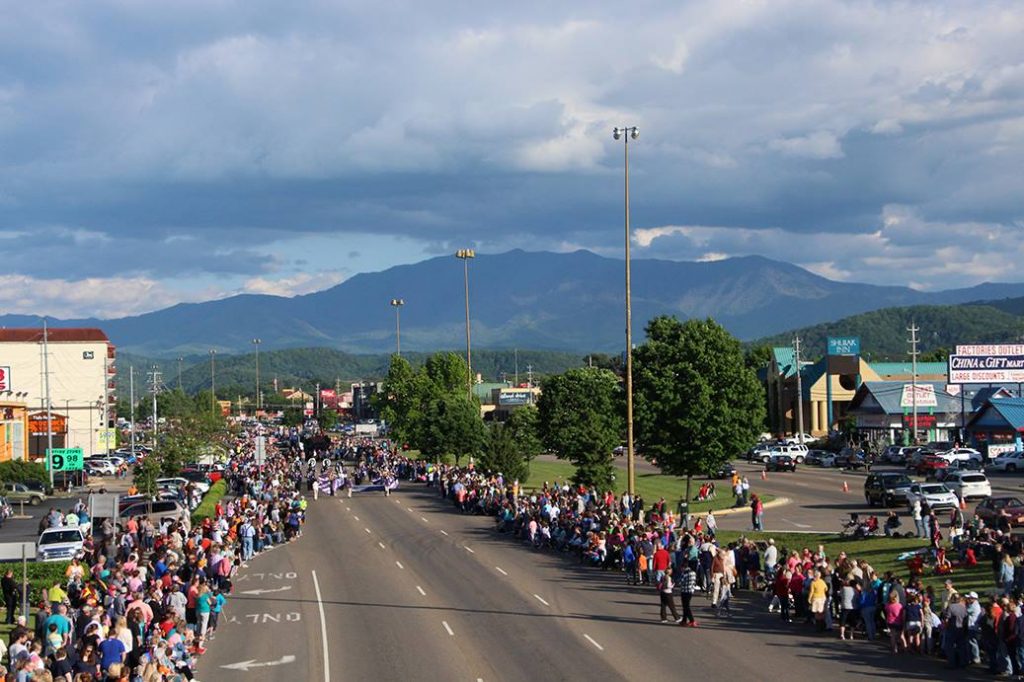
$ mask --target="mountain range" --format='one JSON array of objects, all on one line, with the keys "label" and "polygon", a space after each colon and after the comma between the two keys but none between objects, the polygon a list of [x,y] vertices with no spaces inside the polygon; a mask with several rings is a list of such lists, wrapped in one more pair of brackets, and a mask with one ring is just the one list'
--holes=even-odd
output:
[{"label": "mountain range", "polygon": [[[291,298],[262,295],[239,295],[209,302],[184,304],[125,318],[49,320],[53,326],[95,326],[104,329],[119,349],[153,358],[195,354],[251,352],[253,338],[261,338],[263,350],[322,347],[357,353],[386,353],[395,345],[395,311],[388,302],[397,297],[406,301],[400,312],[402,350],[460,349],[464,345],[464,284],[461,263],[449,256],[357,275],[327,290]],[[969,288],[926,293],[903,287],[832,281],[794,265],[753,255],[702,263],[635,258],[632,264],[632,299],[635,338],[640,342],[645,321],[658,314],[673,314],[681,318],[712,316],[743,340],[768,337],[781,332],[893,306],[942,305],[1024,297],[1024,284],[987,283]],[[472,339],[475,348],[618,352],[623,348],[624,262],[589,252],[553,253],[515,250],[499,254],[480,254],[469,263]],[[39,326],[38,316],[2,315],[0,327]]]}]

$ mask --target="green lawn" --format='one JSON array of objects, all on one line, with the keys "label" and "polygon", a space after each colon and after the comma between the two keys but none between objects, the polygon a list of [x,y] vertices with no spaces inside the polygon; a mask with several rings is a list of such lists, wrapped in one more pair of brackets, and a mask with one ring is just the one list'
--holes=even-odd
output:
[{"label": "green lawn", "polygon": [[[833,557],[844,551],[852,558],[866,560],[881,577],[887,570],[906,579],[910,575],[905,563],[895,560],[899,554],[928,546],[924,539],[908,538],[894,539],[882,537],[863,540],[841,539],[835,533],[791,533],[719,531],[718,536],[720,543],[727,543],[745,537],[754,540],[774,539],[781,552],[783,548],[800,552],[805,547],[815,551],[819,545],[823,545],[828,556]],[[979,562],[978,566],[968,570],[957,568],[948,576],[931,575],[927,569],[922,581],[939,589],[947,578],[953,580],[954,586],[961,592],[973,590],[982,593],[989,593],[995,588],[987,562]]]},{"label": "green lawn", "polygon": [[[648,507],[663,496],[673,511],[685,492],[686,479],[655,473],[638,473],[636,475],[636,488]],[[530,464],[530,475],[523,485],[527,489],[540,489],[545,481],[551,484],[563,482],[571,478],[576,469],[573,465],[563,461],[533,460]],[[702,502],[691,502],[690,514],[705,512],[710,509],[720,510],[733,507],[734,498],[729,488],[729,480],[716,480],[717,496],[714,500]],[[617,469],[616,492],[621,493],[626,488],[625,473]],[[695,477],[692,482],[691,497],[696,495],[705,479]],[[761,498],[766,503],[774,499],[772,495],[762,494]],[[751,481],[752,490],[757,493],[756,482]]]}]

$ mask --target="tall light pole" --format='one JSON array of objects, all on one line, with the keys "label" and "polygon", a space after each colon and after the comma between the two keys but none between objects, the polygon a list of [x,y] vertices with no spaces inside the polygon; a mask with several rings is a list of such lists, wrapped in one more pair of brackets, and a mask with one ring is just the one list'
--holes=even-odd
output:
[{"label": "tall light pole", "polygon": [[627,489],[631,499],[635,493],[635,479],[633,411],[631,306],[631,274],[630,243],[631,239],[630,220],[629,165],[629,141],[638,137],[638,127],[613,128],[613,136],[615,140],[624,139],[624,179],[625,251],[625,271],[626,363],[625,372],[627,447]]},{"label": "tall light pole", "polygon": [[259,349],[261,342],[261,338],[254,338],[252,341],[255,347],[256,382],[256,396],[255,403],[257,412],[261,409],[260,386],[260,376],[259,353]]},{"label": "tall light pole", "polygon": [[404,299],[399,298],[395,298],[390,300],[390,305],[395,308],[396,316],[396,352],[399,358],[401,354],[400,333],[400,313],[401,307],[405,304]]},{"label": "tall light pole", "polygon": [[216,400],[215,377],[215,362],[216,350],[214,349],[209,350],[211,361],[211,410],[212,414],[216,415]]},{"label": "tall light pole", "polygon": [[473,376],[471,358],[470,308],[469,299],[468,268],[468,264],[469,260],[475,258],[475,250],[471,249],[459,249],[455,255],[464,262],[465,309],[465,320],[468,376],[468,395],[471,400],[473,393],[472,387],[473,385]]}]

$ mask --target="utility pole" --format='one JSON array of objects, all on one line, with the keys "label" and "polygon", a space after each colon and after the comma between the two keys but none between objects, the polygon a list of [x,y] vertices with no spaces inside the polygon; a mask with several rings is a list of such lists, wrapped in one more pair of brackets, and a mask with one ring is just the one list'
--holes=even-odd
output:
[{"label": "utility pole", "polygon": [[157,445],[158,427],[158,406],[157,397],[161,387],[162,381],[162,374],[157,365],[154,364],[149,374],[150,389],[152,396],[152,417],[153,439],[154,449]]},{"label": "utility pole", "polygon": [[804,441],[803,437],[804,431],[802,389],[801,365],[800,356],[800,339],[798,335],[794,341],[795,363],[797,390],[797,418],[798,440],[801,445]]},{"label": "utility pole", "polygon": [[[44,361],[43,366],[45,390],[45,397],[47,416],[47,445],[46,462],[49,473],[49,480],[51,489],[54,483],[54,477],[52,463],[51,459],[53,447],[52,404],[50,390],[50,378],[48,362],[49,361],[48,340],[48,327],[46,318],[44,316],[43,321],[43,345]],[[92,436],[92,426],[90,417],[90,439]]]},{"label": "utility pole", "polygon": [[256,413],[261,409],[260,386],[260,375],[259,352],[260,345],[262,341],[260,338],[254,338],[252,342],[255,346],[255,357],[256,379]]},{"label": "utility pole", "polygon": [[215,415],[216,413],[216,398],[215,375],[215,362],[216,350],[214,349],[209,350],[211,361],[211,413]]},{"label": "utility pole", "polygon": [[396,353],[400,358],[401,354],[400,331],[400,313],[401,307],[405,304],[404,299],[399,298],[395,298],[390,300],[390,305],[395,308],[396,316]]},{"label": "utility pole", "polygon": [[130,434],[130,444],[133,455],[135,454],[135,447],[136,443],[135,438],[135,418],[134,385],[134,370],[133,366],[130,366],[130,419],[131,423]]},{"label": "utility pole", "polygon": [[533,388],[533,377],[532,364],[527,364],[527,381],[528,387]]},{"label": "utility pole", "polygon": [[910,353],[912,361],[912,408],[913,442],[917,443],[918,433],[917,385],[917,362],[918,354],[917,345],[919,341],[917,334],[920,331],[912,319],[911,326],[906,330],[911,333],[911,337],[908,341],[911,345],[911,349]]}]

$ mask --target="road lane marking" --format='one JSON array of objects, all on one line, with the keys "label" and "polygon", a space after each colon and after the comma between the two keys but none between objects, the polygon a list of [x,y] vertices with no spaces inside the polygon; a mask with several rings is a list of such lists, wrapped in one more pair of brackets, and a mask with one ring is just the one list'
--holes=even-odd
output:
[{"label": "road lane marking", "polygon": [[399,569],[403,569],[404,571],[404,566],[398,561],[395,562]]},{"label": "road lane marking", "polygon": [[454,633],[452,629],[446,621],[442,621],[442,624],[445,629],[450,636],[454,636]]},{"label": "road lane marking", "polygon": [[346,507],[346,511],[347,511],[351,512],[351,508],[350,507]]},{"label": "road lane marking", "polygon": [[354,519],[357,521],[361,520],[359,518],[359,517],[354,515]]},{"label": "road lane marking", "polygon": [[429,522],[426,518],[421,516],[421,520],[426,523],[430,523]]},{"label": "road lane marking", "polygon": [[803,524],[795,522],[785,518],[780,519],[785,522],[789,523],[799,528],[811,528],[812,526],[808,524]]},{"label": "road lane marking", "polygon": [[386,549],[385,545],[381,542],[378,542],[379,547],[382,549]]},{"label": "road lane marking", "polygon": [[364,529],[367,534],[372,534],[370,529],[368,528],[364,528]]},{"label": "road lane marking", "polygon": [[219,666],[231,670],[237,670],[248,673],[251,668],[278,666],[295,662],[297,656],[291,655],[286,655],[274,661],[258,662],[254,659],[243,661],[237,663]]},{"label": "road lane marking", "polygon": [[446,536],[450,535],[444,530],[439,531],[444,535]]},{"label": "road lane marking", "polygon": [[475,554],[475,551],[469,547],[468,546],[464,546],[464,549],[472,554]]},{"label": "road lane marking", "polygon": [[600,645],[600,644],[587,634],[584,633],[584,637],[594,646],[599,650],[602,651],[604,650],[604,647]]},{"label": "road lane marking", "polygon": [[273,589],[257,589],[242,591],[239,593],[241,594],[257,596],[264,594],[281,592],[291,590],[293,586],[289,585],[288,585]]},{"label": "road lane marking", "polygon": [[426,595],[425,591],[421,587],[417,585],[416,588],[419,593],[423,596],[427,596]]},{"label": "road lane marking", "polygon": [[316,572],[314,569],[312,574],[318,606],[322,638],[324,675],[324,682],[330,682],[329,654],[325,615],[321,593]]},{"label": "road lane marking", "polygon": [[532,595],[539,601],[546,606],[550,606],[550,604],[545,600],[543,598],[536,594]]},{"label": "road lane marking", "polygon": [[500,567],[496,565],[495,569],[500,573],[505,576],[508,576],[508,573]]}]

